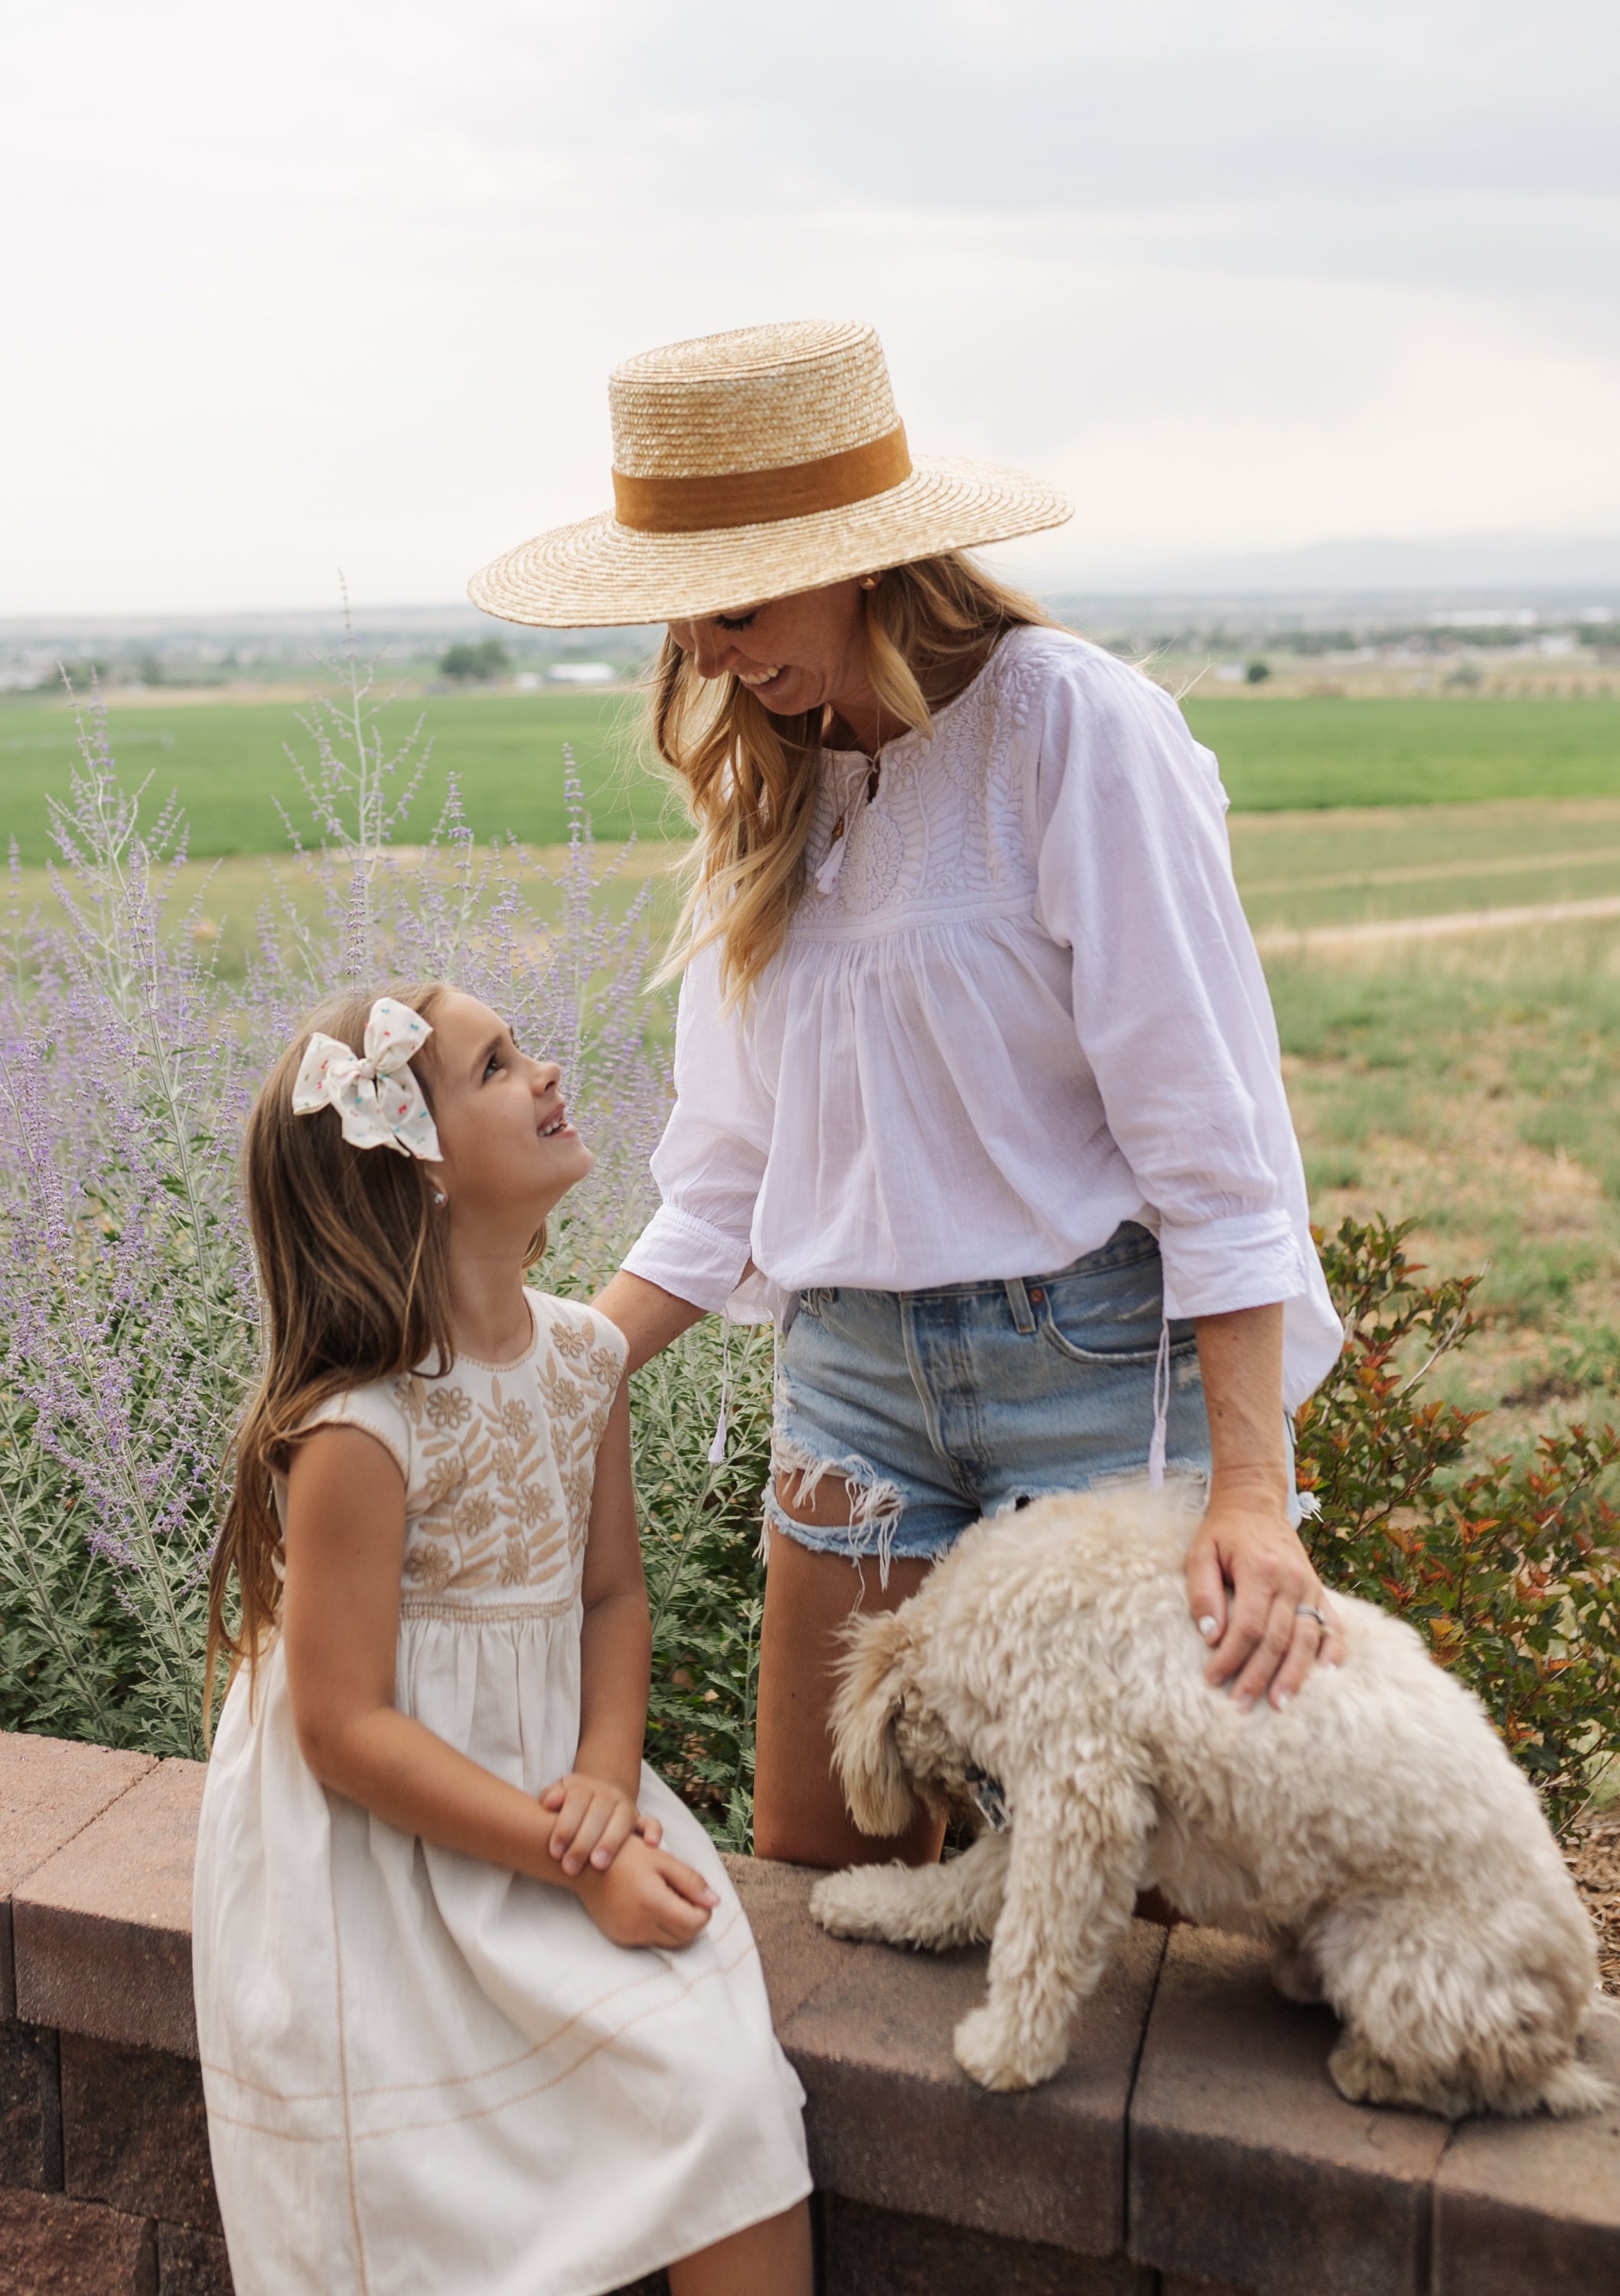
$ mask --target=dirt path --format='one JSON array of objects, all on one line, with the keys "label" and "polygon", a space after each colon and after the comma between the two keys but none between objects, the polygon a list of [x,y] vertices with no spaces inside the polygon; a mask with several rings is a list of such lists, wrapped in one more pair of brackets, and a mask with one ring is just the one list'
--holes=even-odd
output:
[{"label": "dirt path", "polygon": [[1324,949],[1383,943],[1403,939],[1432,939],[1529,926],[1620,918],[1620,894],[1581,900],[1459,912],[1413,918],[1381,920],[1312,928],[1270,926],[1256,932],[1256,947],[1264,953],[1305,953]]}]

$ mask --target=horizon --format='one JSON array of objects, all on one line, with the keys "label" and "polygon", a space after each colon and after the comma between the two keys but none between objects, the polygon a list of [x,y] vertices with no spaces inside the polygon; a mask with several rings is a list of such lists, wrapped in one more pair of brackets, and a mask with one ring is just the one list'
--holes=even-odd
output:
[{"label": "horizon", "polygon": [[[1239,554],[1109,578],[1027,580],[1043,603],[1213,611],[1223,605],[1258,611],[1268,608],[1287,618],[1342,611],[1362,621],[1379,613],[1434,619],[1446,603],[1465,613],[1493,609],[1567,620],[1599,619],[1620,608],[1620,537],[1491,536],[1333,537],[1289,553]],[[119,632],[132,640],[144,632],[264,627],[285,633],[307,623],[311,637],[340,634],[346,619],[372,627],[414,621],[570,646],[659,626],[623,625],[570,630],[503,622],[455,595],[344,599],[340,592],[328,599],[236,604],[200,602],[135,612],[90,608],[0,612],[0,643],[37,642],[53,634],[86,637]],[[1344,579],[1346,565],[1361,561],[1363,578]],[[1002,546],[988,555],[1003,562],[1018,553]],[[996,570],[1017,580],[1022,570],[1002,562]],[[1461,571],[1471,561],[1480,570],[1473,579]],[[1523,561],[1516,575],[1504,562]]]}]

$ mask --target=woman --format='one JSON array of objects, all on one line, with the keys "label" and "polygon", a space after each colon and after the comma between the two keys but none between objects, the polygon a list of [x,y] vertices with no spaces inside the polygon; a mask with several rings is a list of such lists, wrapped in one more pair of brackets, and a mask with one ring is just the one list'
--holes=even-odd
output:
[{"label": "woman", "polygon": [[538,537],[477,577],[470,594],[493,613],[552,627],[667,621],[652,706],[658,749],[684,784],[699,832],[697,882],[678,936],[677,1103],[652,1166],[664,1204],[599,1300],[641,1365],[706,1311],[775,1312],[786,1330],[777,1388],[757,1734],[755,1840],[759,1853],[817,1866],[938,1852],[931,1823],[895,1842],[858,1836],[830,1772],[826,1718],[841,1630],[853,1607],[900,1603],[971,1520],[1123,1473],[1205,1475],[1209,1503],[1186,1574],[1214,1684],[1280,1705],[1341,1646],[1330,1607],[1297,1535],[1289,1419],[1337,1355],[1341,1335],[1313,1250],[1266,991],[1231,877],[1218,773],[1167,695],[961,558],[962,548],[1061,523],[1070,508],[1051,488],[1000,466],[910,458],[876,336],[864,326],[800,324],[678,343],[633,360],[611,378],[616,513]]}]

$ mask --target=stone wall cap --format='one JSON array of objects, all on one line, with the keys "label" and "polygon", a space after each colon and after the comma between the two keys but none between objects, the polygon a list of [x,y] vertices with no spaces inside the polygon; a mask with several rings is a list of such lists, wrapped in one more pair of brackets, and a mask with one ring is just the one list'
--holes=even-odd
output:
[{"label": "stone wall cap", "polygon": [[1602,2113],[1564,2122],[1542,2118],[1520,2122],[1477,2117],[1458,2125],[1435,2181],[1435,2292],[1443,2296],[1594,2296],[1601,2289],[1620,2289],[1620,2005],[1607,2003],[1594,2015],[1583,2052],[1615,2082],[1616,2097]]},{"label": "stone wall cap", "polygon": [[206,1766],[177,1759],[160,1762],[30,1875],[15,1893],[12,1903],[18,2014],[31,2021],[110,2041],[196,2054],[191,1973],[191,1907],[195,1837]]},{"label": "stone wall cap", "polygon": [[854,2201],[1099,2259],[1124,2248],[1125,2114],[1166,1936],[1155,1924],[1138,1923],[1100,1988],[1076,2017],[1068,2063],[1052,2081],[1019,2095],[988,2095],[956,2066],[951,2044],[956,2021],[985,1997],[986,1950],[917,1953],[831,1938],[811,1919],[806,1904],[814,1873],[762,1862],[749,1874],[732,1866],[757,1937],[780,2039],[806,2087],[811,2161],[818,2187]]},{"label": "stone wall cap", "polygon": [[1183,1926],[1171,1934],[1131,2106],[1131,2253],[1163,2271],[1206,2275],[1277,2296],[1323,2296],[1323,2291],[1355,2290],[1358,2296],[1427,2296],[1431,2185],[1452,2135],[1449,2122],[1428,2115],[1352,2105],[1336,2092],[1325,2065],[1338,2030],[1329,2011],[1284,2002],[1271,1985],[1266,1950],[1252,1940]]},{"label": "stone wall cap", "polygon": [[[813,1873],[762,1860],[726,1859],[755,1930],[776,2028],[806,2087],[812,2161],[820,2187],[844,2201],[1032,2244],[1076,2259],[1076,2286],[1125,2267],[1120,2249],[1175,2288],[1221,2284],[1281,2296],[1583,2296],[1620,2284],[1620,2105],[1583,2121],[1461,2122],[1348,2105],[1333,2089],[1325,2067],[1336,2030],[1329,2013],[1286,2004],[1274,1994],[1260,1946],[1216,1932],[1138,1924],[1102,1988],[1076,2017],[1072,2060],[1054,2082],[1019,2096],[987,2096],[961,2074],[950,2053],[953,2026],[985,1986],[984,1953],[925,1956],[829,1938],[807,1914]],[[192,1860],[204,1766],[0,1733],[0,1916],[14,1931],[17,2015],[69,2035],[195,2057],[190,1938]],[[1620,2084],[1620,2005],[1600,2010],[1593,2055]]]},{"label": "stone wall cap", "polygon": [[0,1733],[0,1896],[9,1897],[28,1876],[157,1765],[154,1757],[69,1741]]},{"label": "stone wall cap", "polygon": [[152,1757],[70,1741],[0,1733],[0,2017],[15,2014],[11,1898],[20,1885],[156,1766]]}]

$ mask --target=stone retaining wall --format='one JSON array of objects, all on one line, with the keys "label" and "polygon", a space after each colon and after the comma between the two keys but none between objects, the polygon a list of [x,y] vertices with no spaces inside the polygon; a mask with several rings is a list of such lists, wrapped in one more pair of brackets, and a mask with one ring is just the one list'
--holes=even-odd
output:
[{"label": "stone retaining wall", "polygon": [[[1447,2122],[1347,2106],[1326,2079],[1332,2019],[1277,1999],[1255,1948],[1218,1933],[1139,1923],[1103,1989],[1077,2021],[1072,2062],[1054,2082],[1020,2097],[985,2096],[953,2064],[949,2034],[983,1986],[982,1953],[916,1956],[830,1939],[808,1920],[805,1874],[740,1859],[732,1867],[757,1932],[778,2031],[806,2087],[824,2296],[1600,2296],[1620,2288],[1620,2109],[1579,2123]],[[0,2296],[229,2296],[231,2281],[209,2170],[190,1988],[190,1872],[202,1768],[44,1739],[0,1735]],[[1600,2047],[1620,2082],[1620,2013],[1607,2014]]]}]

